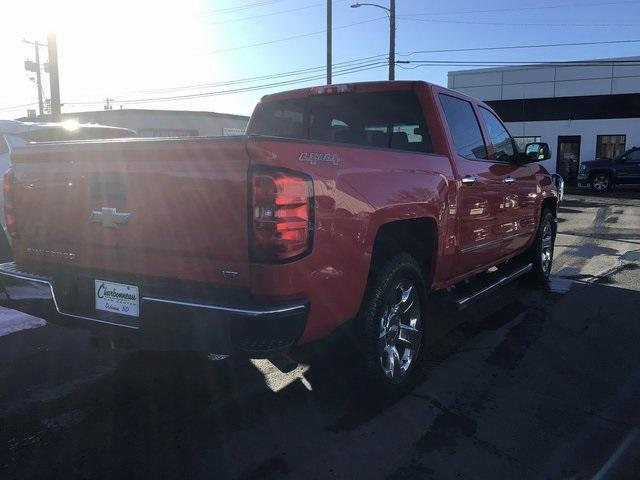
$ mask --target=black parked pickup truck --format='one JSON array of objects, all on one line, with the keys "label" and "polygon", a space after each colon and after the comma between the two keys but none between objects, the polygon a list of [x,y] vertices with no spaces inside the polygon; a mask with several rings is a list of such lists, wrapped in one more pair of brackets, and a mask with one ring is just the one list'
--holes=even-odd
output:
[{"label": "black parked pickup truck", "polygon": [[615,185],[640,184],[640,147],[633,147],[622,154],[612,159],[605,159],[583,162],[581,163],[578,175],[578,186],[584,186],[590,185],[594,191],[603,192],[609,190]]}]

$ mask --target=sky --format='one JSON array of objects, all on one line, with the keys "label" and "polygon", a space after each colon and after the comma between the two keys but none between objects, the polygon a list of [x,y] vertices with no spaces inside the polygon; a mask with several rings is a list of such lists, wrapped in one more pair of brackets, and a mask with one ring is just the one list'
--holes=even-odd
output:
[{"label": "sky", "polygon": [[[28,108],[36,108],[37,90],[22,62],[34,58],[34,48],[22,40],[45,41],[50,30],[57,33],[62,112],[102,109],[106,98],[112,99],[113,108],[133,108],[202,110],[249,115],[260,96],[277,91],[324,84],[326,59],[326,0],[108,0],[30,0],[4,3],[0,33],[0,119],[23,117]],[[477,68],[468,62],[526,62],[583,60],[640,55],[640,1],[618,0],[485,0],[481,2],[468,0],[397,0],[397,60],[450,62],[437,64],[404,63],[396,68],[396,79],[424,80],[447,86],[447,71]],[[333,47],[334,83],[387,79],[389,21],[384,10],[372,7],[350,8],[354,0],[333,0]],[[443,52],[438,50],[610,41],[639,40],[617,44]],[[45,97],[49,97],[48,80],[44,74]],[[41,60],[47,60],[46,48],[41,49]],[[388,6],[388,0],[379,0],[379,5]]]}]

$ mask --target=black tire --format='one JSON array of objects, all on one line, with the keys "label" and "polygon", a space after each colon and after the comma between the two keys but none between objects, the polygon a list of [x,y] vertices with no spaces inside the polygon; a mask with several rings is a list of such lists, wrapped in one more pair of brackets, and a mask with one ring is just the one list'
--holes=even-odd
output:
[{"label": "black tire", "polygon": [[536,284],[543,284],[548,281],[552,268],[556,230],[556,226],[553,213],[548,209],[544,209],[541,215],[541,219],[534,243],[531,248],[530,256],[533,266],[530,277]]},{"label": "black tire", "polygon": [[612,188],[612,183],[610,175],[605,173],[596,173],[591,175],[590,180],[590,186],[593,191],[600,193],[608,191]]},{"label": "black tire", "polygon": [[[356,333],[361,336],[360,349],[367,376],[377,386],[382,386],[388,393],[400,392],[412,384],[416,377],[423,356],[424,336],[426,323],[424,319],[425,303],[425,285],[422,271],[417,261],[411,256],[405,253],[398,253],[377,263],[373,268],[358,319]],[[391,356],[399,367],[390,374],[389,363]],[[403,298],[407,288],[412,289],[405,303],[392,303]],[[402,305],[393,314],[391,305]],[[384,353],[387,365],[381,357]],[[386,331],[386,335],[382,338],[382,331]],[[390,347],[395,338],[396,345]],[[390,353],[395,347],[395,354]],[[410,347],[410,341],[415,343]],[[382,344],[388,344],[383,349]]]},{"label": "black tire", "polygon": [[3,262],[8,262],[13,260],[13,253],[6,234],[1,228],[0,231],[0,262],[5,263]]}]

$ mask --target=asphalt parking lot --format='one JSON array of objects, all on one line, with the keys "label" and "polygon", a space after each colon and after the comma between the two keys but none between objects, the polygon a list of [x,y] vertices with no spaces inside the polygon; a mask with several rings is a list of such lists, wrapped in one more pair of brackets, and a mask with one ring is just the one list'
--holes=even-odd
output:
[{"label": "asphalt parking lot", "polygon": [[192,355],[154,355],[122,350],[94,349],[86,332],[72,331],[5,311],[0,315],[0,479],[59,478],[236,478],[240,479],[285,478],[524,478],[638,478],[640,455],[640,194],[621,197],[610,196],[568,195],[561,210],[553,279],[548,289],[533,290],[516,284],[458,314],[431,307],[432,339],[422,380],[414,390],[399,399],[378,395],[360,381],[345,342],[327,342],[301,352],[301,366],[285,375],[267,361],[226,360],[214,362]]}]

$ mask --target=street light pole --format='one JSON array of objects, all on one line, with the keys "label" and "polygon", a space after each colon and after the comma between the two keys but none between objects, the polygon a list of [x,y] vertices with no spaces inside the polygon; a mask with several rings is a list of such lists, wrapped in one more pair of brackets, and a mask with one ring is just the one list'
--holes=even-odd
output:
[{"label": "street light pole", "polygon": [[390,0],[390,9],[381,5],[369,3],[356,3],[351,5],[351,8],[358,8],[364,6],[369,6],[383,9],[388,15],[390,23],[389,30],[390,28],[389,47],[389,80],[395,80],[395,47],[396,13],[395,0]]},{"label": "street light pole", "polygon": [[390,24],[390,30],[389,53],[389,80],[395,80],[395,24],[395,0],[390,0],[390,10],[389,14]]},{"label": "street light pole", "polygon": [[328,85],[332,83],[332,0],[327,0],[327,50],[326,54],[327,58],[327,83]]}]

